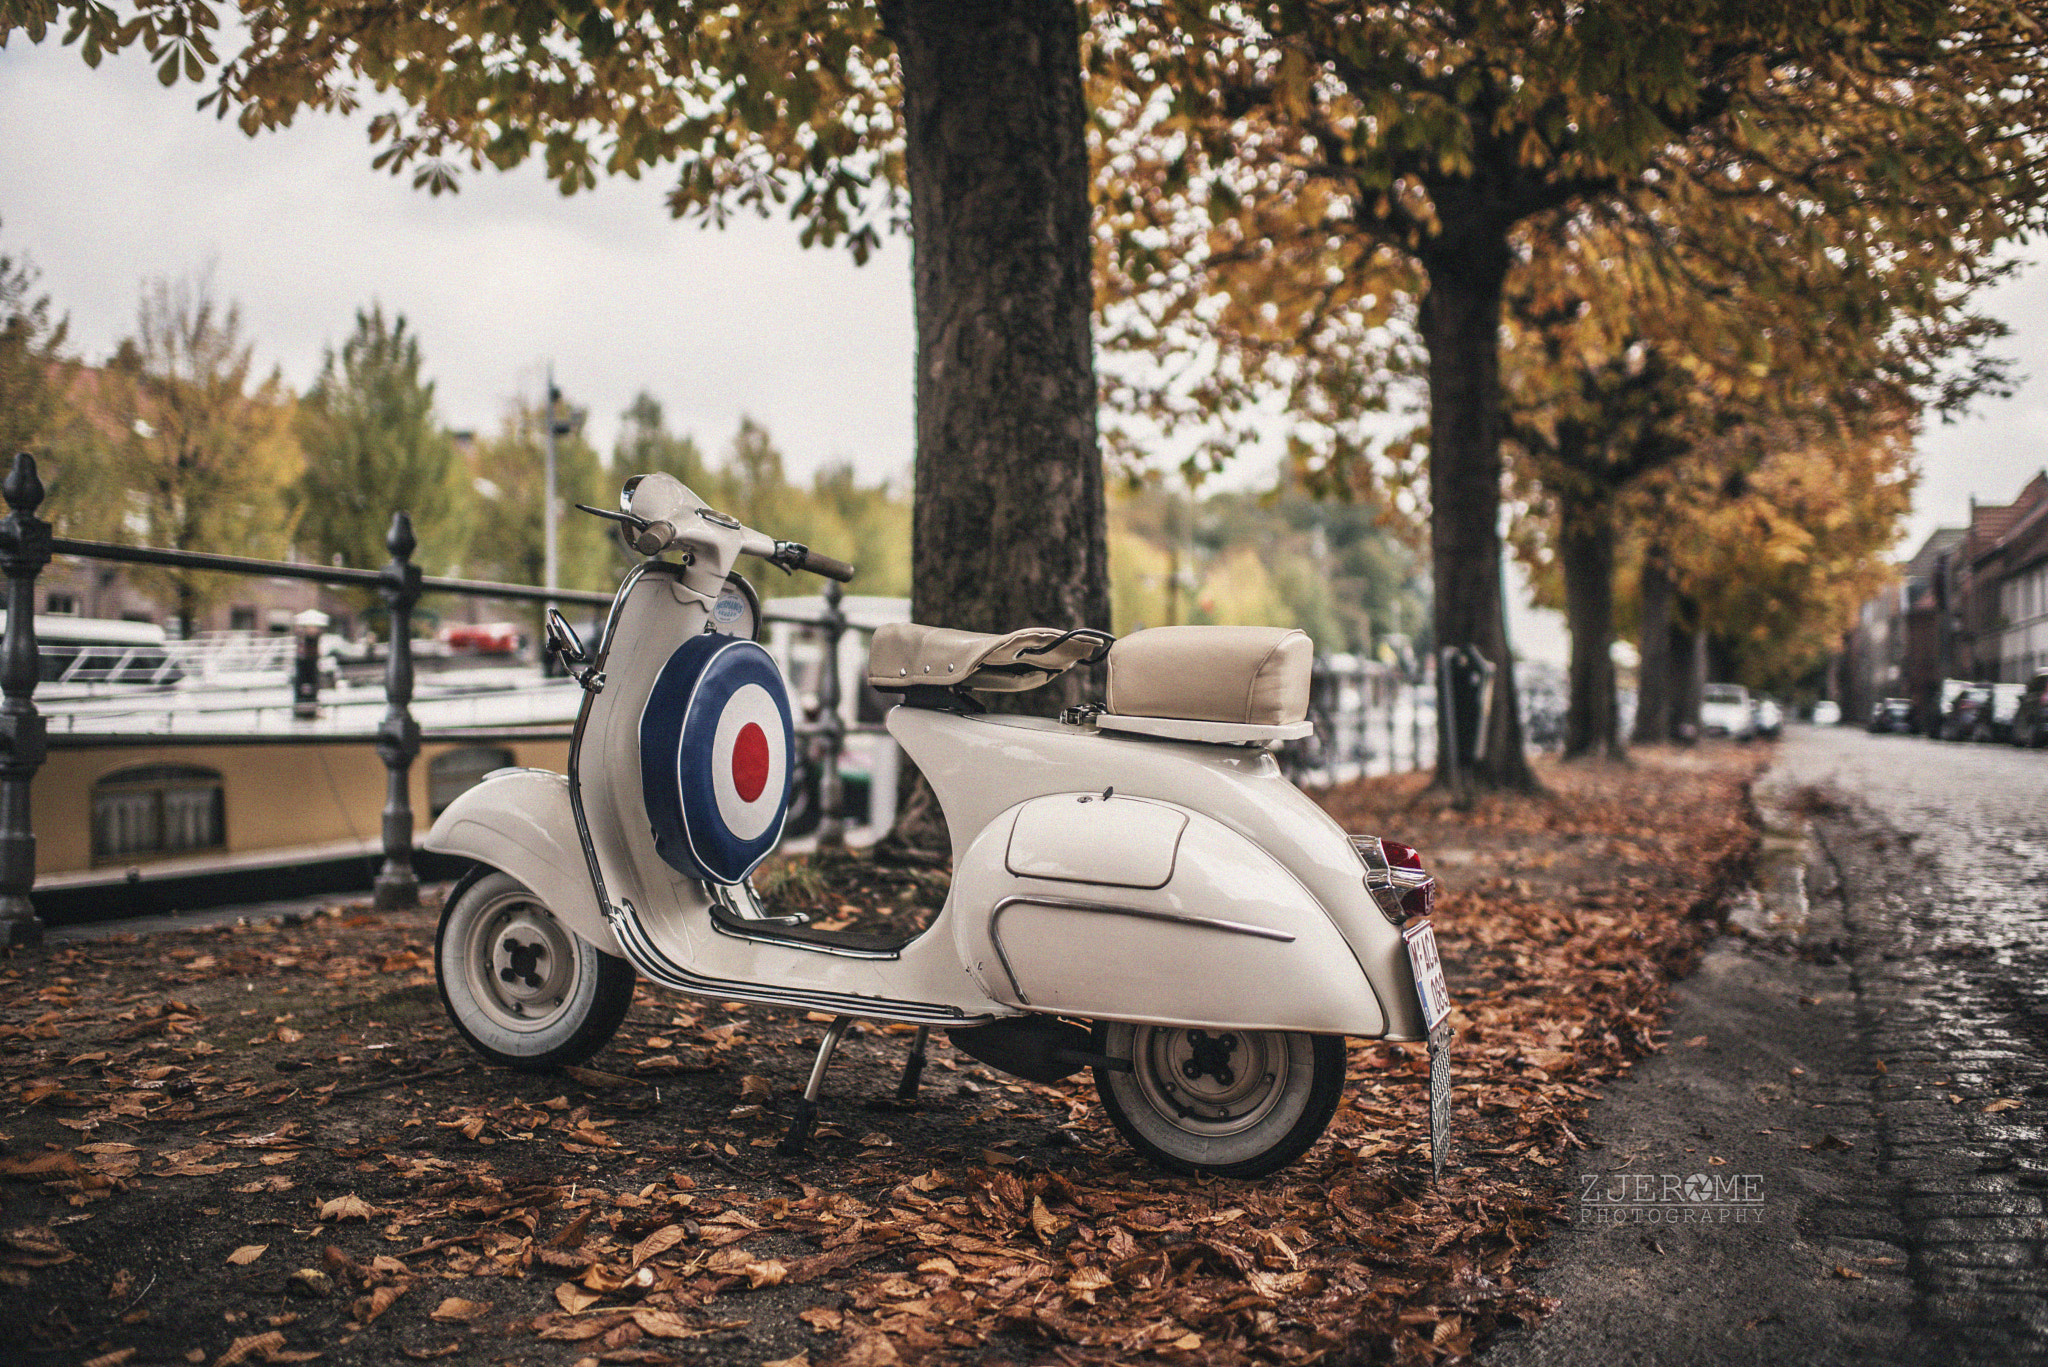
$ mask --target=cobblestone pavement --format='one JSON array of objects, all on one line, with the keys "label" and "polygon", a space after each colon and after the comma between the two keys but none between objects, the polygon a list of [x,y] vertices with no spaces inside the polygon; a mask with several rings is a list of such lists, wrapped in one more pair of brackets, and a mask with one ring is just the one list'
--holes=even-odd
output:
[{"label": "cobblestone pavement", "polygon": [[2041,799],[2048,790],[2048,754],[1836,731],[1804,733],[1787,744],[1773,783],[1809,816],[1814,843],[1807,884],[1814,905],[1839,913],[1846,942],[1837,947],[1850,966],[1860,1035],[1872,1060],[1871,1096],[1880,1144],[1880,1170],[1901,1217],[1916,1297],[1913,1329],[1920,1346],[1958,1361],[2048,1362],[2048,921],[2048,828]]},{"label": "cobblestone pavement", "polygon": [[[1766,829],[1758,898],[1730,910],[1731,927],[1677,991],[1669,1045],[1612,1088],[1581,1131],[1590,1144],[1566,1201],[1571,1214],[1535,1287],[1561,1304],[1536,1330],[1503,1338],[1483,1356],[1488,1367],[1563,1367],[1592,1362],[1684,1367],[1730,1364],[2048,1364],[2048,871],[2048,753],[1794,727],[1756,793]],[[1745,1206],[1743,1180],[1753,1181],[1764,1199]]]}]

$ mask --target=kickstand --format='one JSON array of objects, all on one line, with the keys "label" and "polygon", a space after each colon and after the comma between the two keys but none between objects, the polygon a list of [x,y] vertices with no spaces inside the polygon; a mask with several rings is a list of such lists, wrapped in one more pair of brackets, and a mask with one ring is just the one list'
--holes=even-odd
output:
[{"label": "kickstand", "polygon": [[796,1156],[805,1150],[817,1113],[817,1099],[820,1093],[824,1076],[836,1050],[853,1021],[853,1017],[839,1016],[833,1020],[822,1039],[805,1092],[797,1107],[789,1129],[777,1146],[777,1152],[784,1156]]},{"label": "kickstand", "polygon": [[896,1100],[900,1103],[909,1103],[916,1096],[926,1062],[926,1048],[930,1027],[921,1025],[916,1032],[915,1039],[896,1093]]}]

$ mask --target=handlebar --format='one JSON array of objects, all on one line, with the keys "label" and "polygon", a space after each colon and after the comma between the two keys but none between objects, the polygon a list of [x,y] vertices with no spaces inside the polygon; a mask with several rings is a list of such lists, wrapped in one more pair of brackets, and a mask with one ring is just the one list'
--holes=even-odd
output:
[{"label": "handlebar", "polygon": [[[844,583],[852,580],[857,573],[855,565],[813,551],[802,543],[773,540],[707,508],[698,508],[699,516],[718,525],[742,532],[740,550],[768,560],[789,572],[801,569]],[[647,555],[657,555],[676,541],[676,528],[669,521],[651,521],[628,512],[615,512],[579,503],[573,506],[584,512],[623,524],[628,529],[634,548]]]},{"label": "handlebar", "polygon": [[[778,543],[776,563],[784,563],[787,568],[801,569],[842,583],[849,582],[855,577],[856,567],[849,563],[824,555],[798,543]],[[790,554],[786,562],[784,557],[785,547]]]}]

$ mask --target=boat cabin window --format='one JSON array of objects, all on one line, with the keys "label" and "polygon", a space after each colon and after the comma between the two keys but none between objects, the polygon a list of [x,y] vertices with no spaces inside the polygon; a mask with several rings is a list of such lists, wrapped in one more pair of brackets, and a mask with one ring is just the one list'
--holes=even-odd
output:
[{"label": "boat cabin window", "polygon": [[437,817],[461,794],[481,781],[484,775],[498,769],[514,767],[517,761],[509,748],[488,746],[466,746],[445,752],[433,758],[428,767],[430,816]]},{"label": "boat cabin window", "polygon": [[137,856],[178,854],[225,847],[223,780],[219,770],[199,766],[162,764],[133,767],[106,776],[96,783],[92,795],[93,862],[97,863],[130,860]]}]

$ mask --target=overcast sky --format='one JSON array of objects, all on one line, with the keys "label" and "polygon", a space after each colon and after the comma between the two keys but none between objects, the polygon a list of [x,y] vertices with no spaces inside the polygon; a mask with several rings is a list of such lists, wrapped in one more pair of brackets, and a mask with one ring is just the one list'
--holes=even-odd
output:
[{"label": "overcast sky", "polygon": [[[374,302],[406,316],[420,338],[445,422],[491,431],[515,395],[537,398],[548,361],[567,396],[591,409],[591,437],[609,452],[619,413],[643,387],[663,403],[671,427],[719,453],[745,413],[766,425],[798,474],[848,459],[868,478],[907,478],[913,445],[912,323],[908,243],[893,239],[863,268],[838,250],[801,250],[788,223],[746,220],[719,232],[672,221],[662,203],[665,180],[604,182],[596,192],[563,199],[533,169],[466,176],[462,194],[433,198],[371,168],[361,123],[319,118],[256,140],[193,109],[198,87],[163,89],[133,53],[88,71],[74,50],[17,39],[0,61],[0,251],[34,260],[45,290],[70,317],[74,349],[96,361],[133,330],[140,283],[212,269],[217,295],[238,303],[259,359],[302,390],[352,326],[354,310]],[[1934,528],[1963,520],[1970,500],[2006,502],[2048,457],[2048,278],[2034,270],[1983,301],[2015,329],[2007,347],[2029,379],[2012,400],[1985,404],[1966,422],[1930,429],[1921,443],[1923,477],[1902,556]],[[1519,647],[1555,656],[1555,634],[1517,627]]]}]

